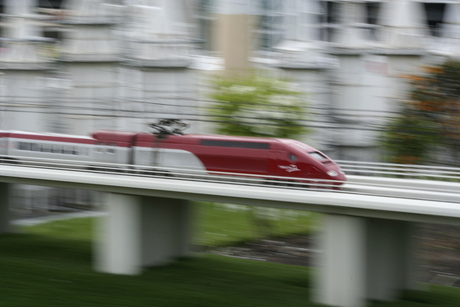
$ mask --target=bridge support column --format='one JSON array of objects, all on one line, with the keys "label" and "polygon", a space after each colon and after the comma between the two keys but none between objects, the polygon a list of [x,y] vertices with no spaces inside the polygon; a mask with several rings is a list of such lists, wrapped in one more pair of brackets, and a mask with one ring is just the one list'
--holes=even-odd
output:
[{"label": "bridge support column", "polygon": [[9,232],[11,231],[10,222],[10,192],[11,184],[5,183],[0,183],[0,233],[4,233]]},{"label": "bridge support column", "polygon": [[184,200],[126,195],[111,193],[106,195],[105,199],[108,215],[103,218],[97,229],[99,237],[96,241],[95,252],[95,269],[107,273],[133,275],[140,274],[143,267],[163,265],[173,261],[177,257],[191,256],[191,215],[192,211],[191,204]]},{"label": "bridge support column", "polygon": [[392,300],[396,299],[401,290],[412,288],[411,279],[413,271],[413,265],[411,249],[412,225],[408,222],[370,218],[366,218],[329,214],[324,217],[325,221],[321,241],[323,251],[320,256],[319,263],[317,301],[324,304],[343,307],[364,307],[367,300]]}]

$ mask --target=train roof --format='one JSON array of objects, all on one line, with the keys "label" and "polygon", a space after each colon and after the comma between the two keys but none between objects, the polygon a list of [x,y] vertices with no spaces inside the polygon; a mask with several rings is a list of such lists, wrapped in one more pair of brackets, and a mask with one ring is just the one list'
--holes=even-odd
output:
[{"label": "train roof", "polygon": [[217,135],[216,135],[198,134],[189,134],[183,136],[186,137],[197,139],[223,140],[240,141],[256,142],[267,143],[278,142],[278,140],[273,138],[254,137],[240,136]]},{"label": "train roof", "polygon": [[[236,136],[219,135],[197,134],[185,134],[183,135],[170,135],[163,141],[166,142],[188,141],[193,143],[197,143],[201,140],[205,139],[210,140],[234,141],[245,142],[249,142],[272,143],[279,143],[281,139],[269,138],[258,137]],[[147,133],[139,133],[138,140],[147,140],[154,139],[156,135]]]},{"label": "train roof", "polygon": [[[252,137],[242,136],[213,135],[204,134],[188,134],[184,135],[171,135],[161,142],[170,143],[193,144],[200,144],[202,140],[207,140],[211,141],[215,144],[220,141],[250,143],[270,144],[270,147],[278,145],[296,146],[299,150],[303,149],[309,152],[313,151],[317,151],[317,149],[299,141],[289,139],[277,138]],[[146,146],[147,144],[155,139],[155,135],[147,133],[139,133],[136,140],[138,146]],[[212,143],[208,143],[210,146]]]},{"label": "train roof", "polygon": [[317,149],[309,145],[299,141],[290,139],[276,139],[279,140],[279,141],[289,145],[293,145],[307,151],[307,152],[311,152],[318,151]]},{"label": "train roof", "polygon": [[139,134],[140,133],[131,132],[117,131],[103,130],[99,130],[101,131],[96,131],[91,134],[92,137],[96,139],[112,140],[121,141],[131,141],[135,136]]},{"label": "train roof", "polygon": [[0,130],[0,134],[5,135],[22,135],[39,136],[43,136],[60,137],[69,138],[88,139],[92,139],[91,137],[87,136],[76,135],[64,134],[57,133],[43,132],[39,133],[35,132],[24,131],[16,130]]},{"label": "train roof", "polygon": [[271,138],[257,137],[235,136],[211,135],[190,134],[185,136],[187,136],[201,140],[203,139],[214,140],[219,140],[249,142],[258,142],[263,143],[278,144],[280,143],[290,145],[294,145],[302,148],[308,151],[317,151],[317,149],[302,142],[296,140],[281,138]]},{"label": "train roof", "polygon": [[65,134],[49,133],[40,133],[24,131],[12,131],[0,130],[0,137],[15,138],[31,140],[46,141],[52,141],[73,143],[84,144],[94,144],[94,139],[88,136],[82,136]]},{"label": "train roof", "polygon": [[[165,139],[161,140],[161,142],[170,143],[193,144],[200,144],[202,140],[208,140],[214,142],[222,141],[255,143],[266,144],[270,144],[270,147],[277,144],[280,145],[294,146],[301,150],[305,150],[309,152],[317,151],[317,149],[299,141],[289,139],[277,138],[252,137],[244,136],[213,135],[209,134],[185,134],[183,135],[170,135]],[[136,146],[145,146],[150,147],[151,142],[156,139],[156,135],[154,134],[142,132],[141,133],[120,131],[100,130],[102,131],[96,131],[92,133],[92,137],[98,141],[109,142],[115,142],[132,143]],[[209,146],[212,143],[208,143]]]}]

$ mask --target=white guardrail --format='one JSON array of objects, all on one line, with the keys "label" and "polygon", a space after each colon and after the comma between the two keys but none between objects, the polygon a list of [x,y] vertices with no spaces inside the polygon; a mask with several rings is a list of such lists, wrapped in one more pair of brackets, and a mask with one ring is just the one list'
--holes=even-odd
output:
[{"label": "white guardrail", "polygon": [[146,177],[169,178],[206,182],[222,182],[243,185],[268,186],[275,188],[314,190],[318,191],[325,190],[330,192],[402,198],[439,201],[460,203],[460,169],[456,168],[429,166],[421,166],[343,161],[337,161],[347,175],[348,181],[338,188],[338,181],[324,180],[319,180],[291,177],[284,177],[216,172],[209,173],[204,171],[197,170],[144,166],[139,165],[117,164],[67,160],[57,160],[38,158],[29,158],[5,156],[0,156],[0,164],[24,167],[65,170],[92,173]]},{"label": "white guardrail", "polygon": [[342,161],[336,161],[347,174],[352,175],[357,175],[381,177],[406,178],[429,180],[447,181],[460,182],[460,168],[436,166],[416,165],[383,163],[365,162]]}]

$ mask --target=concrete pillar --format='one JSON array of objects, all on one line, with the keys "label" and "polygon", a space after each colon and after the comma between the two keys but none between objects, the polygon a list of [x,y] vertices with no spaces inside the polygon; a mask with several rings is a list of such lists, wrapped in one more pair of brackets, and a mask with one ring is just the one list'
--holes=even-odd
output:
[{"label": "concrete pillar", "polygon": [[449,56],[459,58],[460,56],[460,49],[459,45],[460,39],[460,3],[455,3],[447,3],[445,14],[444,23],[442,27],[442,36],[441,40],[442,44],[440,47],[442,52]]},{"label": "concrete pillar", "polygon": [[447,4],[444,21],[443,29],[442,33],[444,37],[453,39],[460,40],[460,3],[456,3],[452,2]]},{"label": "concrete pillar", "polygon": [[121,108],[134,111],[137,118],[118,118],[117,129],[123,129],[143,131],[147,129],[146,123],[154,122],[158,119],[171,117],[183,119],[186,114],[194,112],[195,102],[195,86],[194,71],[188,67],[192,64],[193,45],[195,41],[191,39],[184,12],[184,2],[159,0],[153,1],[130,1],[128,8],[130,22],[124,27],[126,38],[126,54],[120,76],[121,86],[120,97]]},{"label": "concrete pillar", "polygon": [[42,47],[46,39],[39,37],[40,27],[35,24],[33,11],[39,1],[33,0],[4,1],[4,32],[5,36],[0,57],[0,70],[3,74],[1,84],[0,98],[4,106],[0,112],[0,129],[15,130],[44,131],[45,124],[43,110],[47,105],[43,97],[43,78],[51,68],[51,60]]},{"label": "concrete pillar", "polygon": [[62,6],[67,10],[62,23],[68,29],[63,32],[63,38],[58,47],[60,51],[59,60],[61,64],[58,78],[64,79],[65,90],[57,94],[54,100],[59,101],[58,105],[53,105],[56,111],[60,113],[60,122],[55,125],[59,130],[53,132],[86,135],[99,129],[115,129],[118,117],[116,113],[118,98],[118,63],[121,59],[122,48],[116,26],[121,22],[123,6],[111,5],[102,0],[64,0]]},{"label": "concrete pillar", "polygon": [[10,212],[9,208],[10,196],[10,189],[11,185],[7,183],[0,183],[0,233],[5,233],[10,231]]},{"label": "concrete pillar", "polygon": [[320,261],[320,271],[318,277],[317,299],[320,303],[343,307],[356,307],[365,306],[367,300],[378,300],[387,301],[396,300],[401,290],[414,288],[415,284],[412,280],[413,275],[412,246],[411,242],[412,224],[408,222],[337,215],[326,215],[324,229],[321,240],[323,252]]},{"label": "concrete pillar", "polygon": [[337,42],[341,47],[354,48],[364,48],[369,46],[368,42],[366,42],[365,37],[366,30],[361,26],[366,23],[366,18],[365,5],[362,1],[356,0],[358,1],[348,1],[340,3],[341,7],[340,30]]},{"label": "concrete pillar", "polygon": [[382,20],[386,31],[384,42],[386,47],[399,49],[412,48],[418,49],[425,48],[424,39],[430,34],[422,19],[423,15],[422,4],[419,2],[408,0],[391,0],[383,3]]},{"label": "concrete pillar", "polygon": [[329,305],[345,307],[361,307],[365,305],[365,234],[366,224],[363,218],[335,215],[326,215],[321,240],[321,247],[323,250],[320,261],[320,269],[318,277],[318,287],[317,298],[318,302]]},{"label": "concrete pillar", "polygon": [[191,208],[188,201],[183,200],[125,195],[112,193],[105,196],[108,215],[103,218],[97,229],[99,235],[95,248],[95,266],[96,270],[107,273],[133,275],[140,274],[143,267],[156,266],[167,264],[178,257],[191,256]]},{"label": "concrete pillar", "polygon": [[225,0],[220,2],[217,8],[216,21],[216,31],[214,35],[214,49],[222,54],[225,64],[225,72],[229,75],[235,75],[244,74],[249,69],[250,65],[249,60],[250,56],[251,34],[251,27],[252,19],[250,13],[251,6],[250,1],[238,0]]},{"label": "concrete pillar", "polygon": [[190,207],[187,201],[183,200],[159,198],[143,198],[141,223],[142,257],[142,265],[146,267],[162,265],[169,263],[175,258],[180,257],[190,256],[191,223],[190,218]]},{"label": "concrete pillar", "polygon": [[366,243],[367,247],[367,298],[374,300],[393,300],[397,299],[400,291],[404,289],[411,289],[415,288],[415,283],[413,279],[414,267],[414,263],[413,254],[410,252],[412,248],[412,239],[413,227],[412,223],[400,221],[379,219],[367,219]]},{"label": "concrete pillar", "polygon": [[[9,22],[12,24],[9,26],[5,27],[6,35],[7,37],[17,39],[22,39],[34,37],[39,37],[39,28],[33,25],[29,17],[33,15],[33,11],[38,5],[38,0],[8,0],[4,2],[5,10],[7,14],[11,14]],[[12,15],[15,18],[11,18]]]}]

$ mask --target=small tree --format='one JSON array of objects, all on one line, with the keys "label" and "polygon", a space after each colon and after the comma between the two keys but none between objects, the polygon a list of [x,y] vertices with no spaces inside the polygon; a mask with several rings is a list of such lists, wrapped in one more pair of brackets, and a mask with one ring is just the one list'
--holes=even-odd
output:
[{"label": "small tree", "polygon": [[301,92],[295,89],[294,84],[288,81],[265,76],[252,75],[245,78],[219,78],[213,82],[213,92],[211,96],[215,101],[209,110],[213,119],[218,122],[217,132],[221,134],[234,135],[293,138],[305,134],[308,130],[301,124],[306,118],[306,112]]},{"label": "small tree", "polygon": [[430,151],[430,146],[437,143],[436,141],[438,129],[434,123],[409,108],[405,108],[400,115],[391,120],[385,129],[382,144],[386,151],[390,153],[389,161],[393,163],[410,164],[419,164],[426,160]]},{"label": "small tree", "polygon": [[458,154],[460,150],[460,61],[448,60],[441,65],[425,67],[425,74],[416,76],[405,76],[411,83],[411,89],[407,100],[402,102],[402,113],[391,121],[384,130],[383,144],[385,149],[390,153],[392,162],[405,163],[420,163],[427,159],[433,146],[441,146],[458,161]]}]

